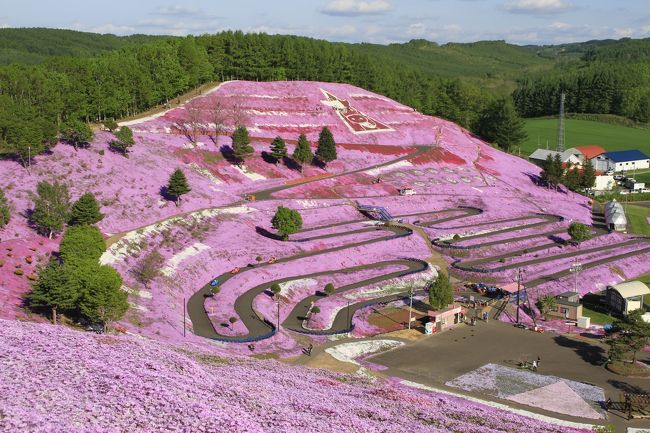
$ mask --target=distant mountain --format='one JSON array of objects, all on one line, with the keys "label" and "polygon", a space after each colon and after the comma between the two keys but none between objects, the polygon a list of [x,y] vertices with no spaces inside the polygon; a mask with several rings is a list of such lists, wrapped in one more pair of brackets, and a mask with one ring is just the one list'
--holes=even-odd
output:
[{"label": "distant mountain", "polygon": [[110,34],[100,34],[60,29],[38,28],[0,28],[0,65],[15,63],[26,64],[37,64],[52,56],[88,56],[120,48],[125,45],[146,43],[162,37],[156,36],[136,35],[121,37]]}]

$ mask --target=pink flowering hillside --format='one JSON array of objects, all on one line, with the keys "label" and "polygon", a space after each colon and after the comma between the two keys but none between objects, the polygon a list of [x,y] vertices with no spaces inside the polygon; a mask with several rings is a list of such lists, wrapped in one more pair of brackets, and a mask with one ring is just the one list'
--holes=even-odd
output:
[{"label": "pink flowering hillside", "polygon": [[129,432],[133,433],[158,431],[193,432],[306,433],[311,432],[403,432],[560,433],[587,432],[576,428],[563,427],[450,397],[406,388],[399,384],[286,365],[275,362],[219,358],[188,347],[181,349],[139,338],[89,335],[53,326],[0,320],[0,432]]}]

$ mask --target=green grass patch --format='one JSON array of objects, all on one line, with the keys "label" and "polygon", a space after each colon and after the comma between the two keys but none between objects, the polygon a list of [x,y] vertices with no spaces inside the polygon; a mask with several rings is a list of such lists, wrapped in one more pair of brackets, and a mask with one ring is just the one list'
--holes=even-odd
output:
[{"label": "green grass patch", "polygon": [[591,318],[591,323],[596,324],[612,324],[615,319],[613,316],[593,310],[583,306],[583,316]]},{"label": "green grass patch", "polygon": [[[650,130],[592,121],[573,119],[565,119],[565,142],[567,148],[576,146],[593,144],[601,146],[607,151],[638,149],[650,155]],[[525,129],[528,134],[528,139],[521,147],[522,156],[529,156],[536,148],[546,148],[547,141],[550,149],[554,149],[556,145],[558,119],[540,118],[525,120]]]},{"label": "green grass patch", "polygon": [[583,315],[591,318],[591,322],[595,324],[603,324],[612,323],[616,319],[609,314],[606,308],[600,304],[600,296],[596,294],[587,294],[582,298],[583,310]]},{"label": "green grass patch", "polygon": [[650,217],[650,208],[636,205],[627,204],[625,207],[625,212],[628,219],[628,223],[630,231],[636,234],[645,235],[650,235],[650,225],[648,222],[648,217]]}]

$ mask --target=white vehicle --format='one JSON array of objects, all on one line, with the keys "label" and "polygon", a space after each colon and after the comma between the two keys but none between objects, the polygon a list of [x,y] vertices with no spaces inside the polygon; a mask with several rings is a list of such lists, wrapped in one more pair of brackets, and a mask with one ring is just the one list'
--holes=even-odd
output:
[{"label": "white vehicle", "polygon": [[413,188],[409,187],[404,188],[400,189],[399,190],[399,194],[402,196],[416,195],[416,191]]},{"label": "white vehicle", "polygon": [[608,170],[604,173],[604,174],[608,176],[611,175],[615,174],[614,173],[614,170],[610,169]]}]

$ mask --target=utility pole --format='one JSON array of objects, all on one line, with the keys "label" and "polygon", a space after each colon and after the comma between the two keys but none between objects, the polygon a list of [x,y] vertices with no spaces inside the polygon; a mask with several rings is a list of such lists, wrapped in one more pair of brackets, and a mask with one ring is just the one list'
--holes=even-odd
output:
[{"label": "utility pole", "polygon": [[350,315],[350,302],[348,299],[347,304],[347,322],[345,323],[349,324],[351,330]]},{"label": "utility pole", "polygon": [[280,299],[279,295],[276,295],[277,299],[277,333],[281,332],[280,331]]},{"label": "utility pole", "polygon": [[413,294],[413,287],[411,284],[409,295],[410,300],[409,303],[409,310],[408,327],[409,331],[411,329],[412,315]]},{"label": "utility pole", "polygon": [[522,280],[522,272],[521,268],[518,268],[517,273],[517,298],[516,319],[516,323],[519,324],[520,297],[521,284]]},{"label": "utility pole", "polygon": [[183,301],[183,336],[186,337],[186,299],[184,296]]}]

